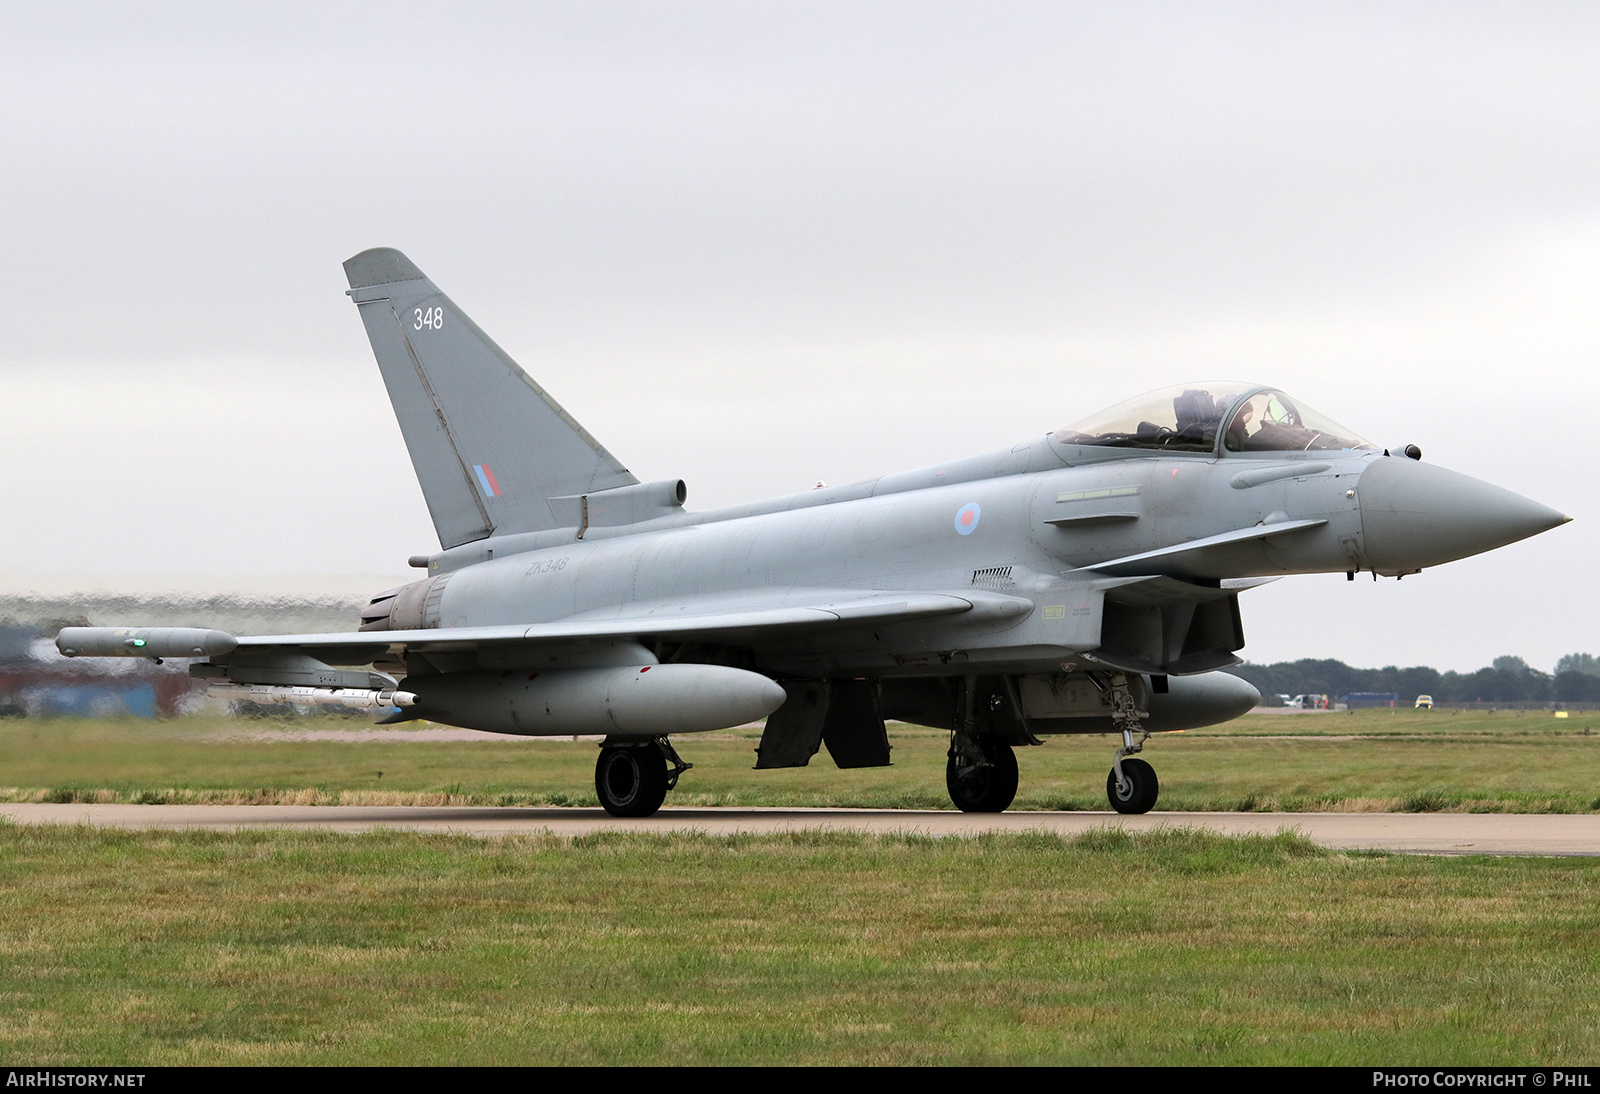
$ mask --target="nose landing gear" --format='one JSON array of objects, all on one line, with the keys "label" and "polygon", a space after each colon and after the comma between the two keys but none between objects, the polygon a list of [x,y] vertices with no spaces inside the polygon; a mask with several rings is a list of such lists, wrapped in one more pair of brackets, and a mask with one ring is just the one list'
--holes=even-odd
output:
[{"label": "nose landing gear", "polygon": [[[1141,751],[1150,734],[1140,728],[1137,705],[1128,688],[1125,674],[1112,674],[1107,691],[1111,702],[1113,725],[1122,733],[1123,747],[1116,752],[1107,782],[1107,795],[1112,808],[1119,813],[1132,815],[1146,813],[1155,805],[1160,789],[1154,769],[1146,761],[1130,758]],[[1134,736],[1137,731],[1142,734],[1136,742]]]}]

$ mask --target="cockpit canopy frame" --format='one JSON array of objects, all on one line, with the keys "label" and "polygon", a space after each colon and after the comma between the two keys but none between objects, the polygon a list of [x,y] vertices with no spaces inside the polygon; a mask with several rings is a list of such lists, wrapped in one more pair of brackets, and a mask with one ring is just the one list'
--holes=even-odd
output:
[{"label": "cockpit canopy frame", "polygon": [[1370,442],[1274,387],[1237,381],[1206,381],[1161,388],[1119,403],[1051,435],[1056,443],[1075,446],[1214,456],[1255,453],[1334,452],[1376,448]]}]

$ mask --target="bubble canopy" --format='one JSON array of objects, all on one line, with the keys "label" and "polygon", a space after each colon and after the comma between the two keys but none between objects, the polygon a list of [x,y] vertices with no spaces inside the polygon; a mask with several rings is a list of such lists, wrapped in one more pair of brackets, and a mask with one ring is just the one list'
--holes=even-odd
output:
[{"label": "bubble canopy", "polygon": [[1055,439],[1062,444],[1184,452],[1333,451],[1375,447],[1361,437],[1280,391],[1250,383],[1223,381],[1191,383],[1157,390],[1126,401],[1056,432]]}]

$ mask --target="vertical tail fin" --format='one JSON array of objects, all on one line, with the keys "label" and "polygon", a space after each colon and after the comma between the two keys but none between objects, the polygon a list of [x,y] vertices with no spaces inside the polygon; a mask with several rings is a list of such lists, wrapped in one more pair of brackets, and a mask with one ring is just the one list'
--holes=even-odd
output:
[{"label": "vertical tail fin", "polygon": [[356,255],[343,264],[367,332],[442,546],[446,548],[492,535],[536,531],[559,526],[548,498],[584,494],[634,484],[638,481],[483,332],[400,251],[378,247]]}]

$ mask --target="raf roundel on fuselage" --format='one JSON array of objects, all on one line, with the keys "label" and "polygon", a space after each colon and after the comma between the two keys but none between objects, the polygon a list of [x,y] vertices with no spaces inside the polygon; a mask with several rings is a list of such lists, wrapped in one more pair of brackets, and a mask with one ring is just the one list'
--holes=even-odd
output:
[{"label": "raf roundel on fuselage", "polygon": [[1370,442],[1282,392],[1262,385],[1230,381],[1185,384],[1150,392],[1111,407],[1054,434],[1058,443],[1089,446],[1214,454],[1230,452],[1339,451],[1375,448]]}]

